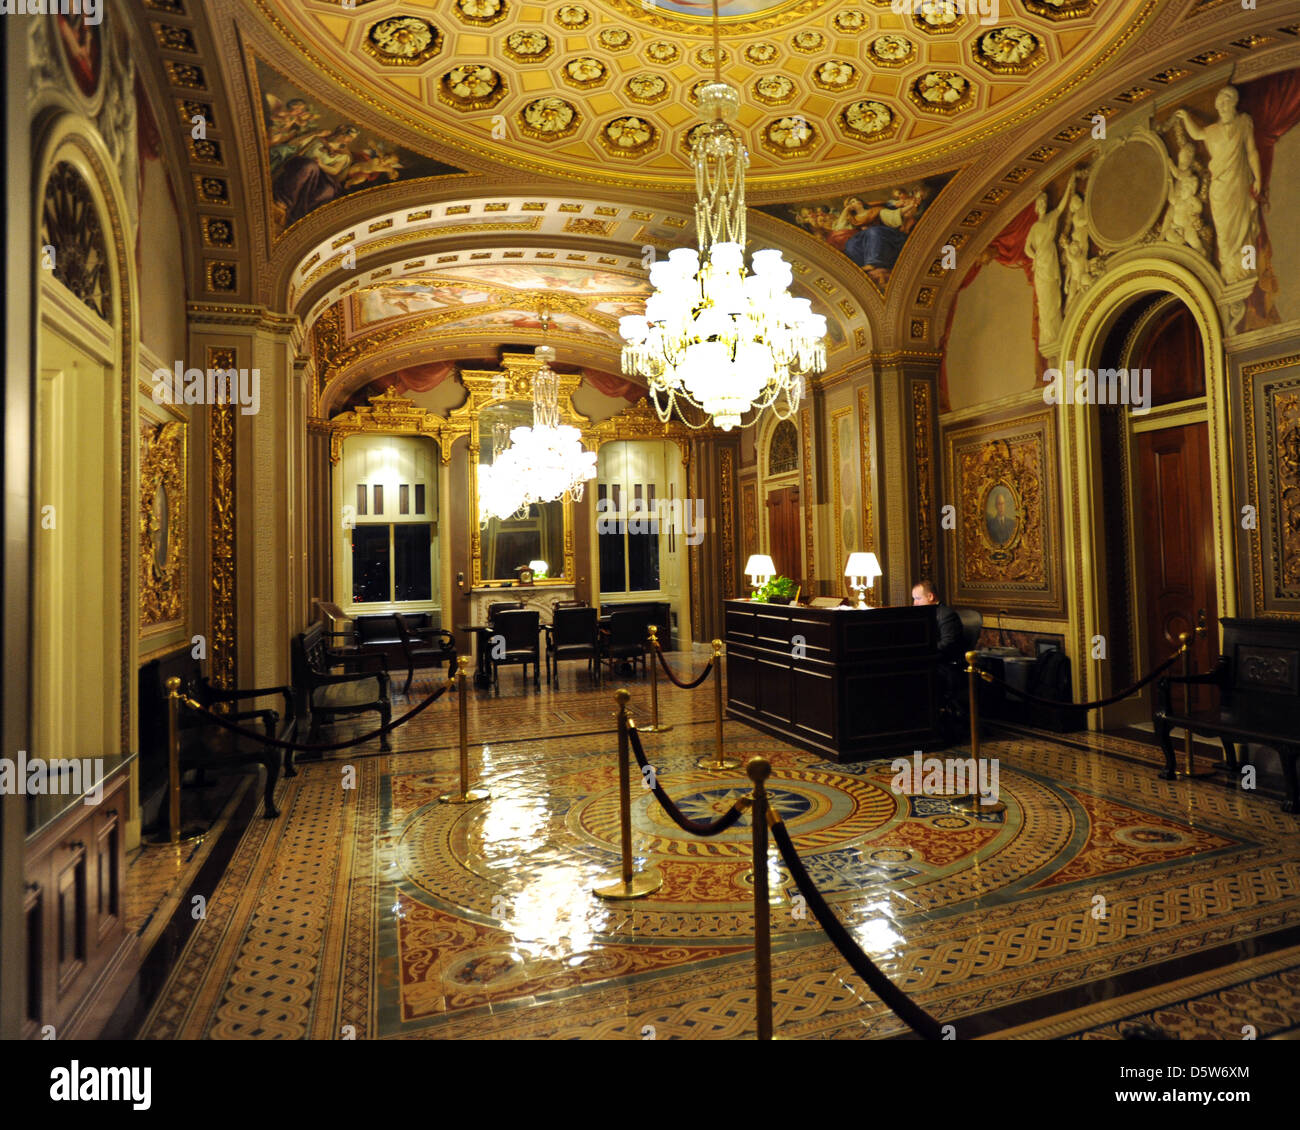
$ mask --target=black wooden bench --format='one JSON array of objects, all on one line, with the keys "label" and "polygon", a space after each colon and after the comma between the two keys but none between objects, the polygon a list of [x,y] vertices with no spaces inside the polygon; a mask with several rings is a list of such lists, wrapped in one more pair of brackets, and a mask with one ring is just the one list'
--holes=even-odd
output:
[{"label": "black wooden bench", "polygon": [[[332,636],[317,622],[295,637],[292,645],[293,676],[297,710],[301,716],[311,715],[309,742],[317,741],[321,725],[338,717],[376,711],[383,726],[391,720],[389,673],[381,654],[329,648],[328,641]],[[390,747],[388,733],[380,737],[380,750],[388,751]]]},{"label": "black wooden bench", "polygon": [[[1175,726],[1221,740],[1228,769],[1235,773],[1238,765],[1236,743],[1262,744],[1277,751],[1287,791],[1281,809],[1289,813],[1298,811],[1296,760],[1300,753],[1300,622],[1263,619],[1223,618],[1220,622],[1224,633],[1223,652],[1212,670],[1202,675],[1163,677],[1157,684],[1157,707],[1153,720],[1167,762],[1162,778],[1173,779],[1176,771],[1171,731]],[[1191,684],[1213,687],[1217,701],[1206,709],[1180,710],[1172,707],[1172,684]]]},{"label": "black wooden bench", "polygon": [[[180,679],[182,694],[214,712],[219,704],[235,704],[252,699],[281,696],[284,703],[283,713],[275,709],[234,710],[224,716],[250,729],[260,728],[266,736],[291,741],[296,733],[297,717],[290,687],[223,690],[213,687],[201,672],[200,664],[187,645],[143,664],[138,679],[141,774],[140,795],[144,800],[168,781],[168,703],[167,680],[174,676]],[[265,766],[264,815],[271,819],[279,815],[274,799],[274,790],[283,767],[286,776],[295,776],[292,758],[284,759],[281,750],[235,735],[183,704],[179,712],[179,764],[182,774],[190,771],[223,773],[244,770],[250,763]]]}]

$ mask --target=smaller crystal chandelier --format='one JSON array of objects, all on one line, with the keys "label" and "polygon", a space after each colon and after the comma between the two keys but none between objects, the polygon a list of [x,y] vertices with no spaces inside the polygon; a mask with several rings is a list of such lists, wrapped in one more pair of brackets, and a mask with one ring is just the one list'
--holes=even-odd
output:
[{"label": "smaller crystal chandelier", "polygon": [[[484,525],[492,518],[526,517],[531,506],[555,500],[581,502],[586,481],[597,476],[597,453],[583,449],[579,428],[561,424],[558,402],[559,377],[549,366],[556,356],[554,348],[545,343],[537,347],[534,354],[542,363],[533,375],[533,426],[515,428],[509,432],[509,447],[502,444],[500,434],[494,431],[494,452],[492,465],[479,465],[479,524]],[[544,337],[550,321],[547,312],[541,312]]]}]

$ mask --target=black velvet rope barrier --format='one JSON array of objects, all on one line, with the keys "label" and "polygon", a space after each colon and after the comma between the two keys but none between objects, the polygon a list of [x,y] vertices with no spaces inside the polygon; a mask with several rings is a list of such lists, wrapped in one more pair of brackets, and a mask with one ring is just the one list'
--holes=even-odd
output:
[{"label": "black velvet rope barrier", "polygon": [[772,836],[798,888],[829,938],[854,971],[882,1001],[914,1031],[924,1039],[937,1041],[942,1039],[942,1030],[937,1020],[917,1004],[885,975],[858,946],[818,891],[807,872],[782,821],[774,813],[771,822]]},{"label": "black velvet rope barrier", "polygon": [[1060,700],[1045,699],[1014,687],[990,672],[981,669],[978,674],[986,682],[998,684],[1010,692],[1032,703],[1055,708],[1072,707],[1082,710],[1096,709],[1116,703],[1134,694],[1164,672],[1182,656],[1181,650],[1171,656],[1136,683],[1122,691],[1105,698],[1083,703],[1072,703]]},{"label": "black velvet rope barrier", "polygon": [[[652,791],[671,819],[683,830],[702,837],[709,837],[717,835],[733,826],[747,807],[742,802],[745,798],[738,799],[729,810],[716,820],[706,824],[691,820],[683,815],[658,782],[658,776],[654,773]],[[629,719],[628,732],[631,746],[639,765],[644,769],[650,764],[645,756],[638,731]]]},{"label": "black velvet rope barrier", "polygon": [[182,699],[187,708],[196,713],[202,714],[220,726],[244,738],[275,747],[300,752],[327,752],[357,745],[389,732],[418,715],[449,690],[451,682],[444,684],[404,715],[367,734],[355,738],[333,743],[316,744],[292,742],[267,736],[238,725],[188,698]]},{"label": "black velvet rope barrier", "polygon": [[712,671],[714,662],[712,656],[708,661],[702,673],[694,680],[687,682],[680,681],[669,667],[660,647],[656,642],[653,649],[663,670],[672,683],[681,689],[694,689],[702,684]]}]

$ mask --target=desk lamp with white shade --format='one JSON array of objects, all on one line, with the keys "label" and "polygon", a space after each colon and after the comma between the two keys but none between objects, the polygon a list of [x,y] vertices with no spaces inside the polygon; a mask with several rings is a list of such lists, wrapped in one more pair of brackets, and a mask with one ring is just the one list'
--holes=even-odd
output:
[{"label": "desk lamp with white shade", "polygon": [[759,590],[765,586],[776,574],[776,569],[772,558],[768,555],[755,554],[750,556],[745,567],[745,572],[750,578],[754,589],[753,597],[757,598]]},{"label": "desk lamp with white shade", "polygon": [[849,587],[858,591],[858,609],[864,609],[869,607],[865,597],[865,591],[873,587],[875,578],[883,574],[874,552],[854,552],[849,555],[845,570],[845,576],[849,578]]}]

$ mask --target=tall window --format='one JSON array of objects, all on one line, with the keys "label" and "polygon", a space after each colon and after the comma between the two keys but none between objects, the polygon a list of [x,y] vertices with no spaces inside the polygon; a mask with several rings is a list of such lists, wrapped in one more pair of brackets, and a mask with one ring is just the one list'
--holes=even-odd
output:
[{"label": "tall window", "polygon": [[601,594],[612,595],[622,593],[659,592],[666,588],[663,573],[667,553],[675,553],[681,534],[671,520],[674,506],[680,508],[682,502],[666,474],[663,443],[628,441],[603,445],[600,450],[597,489],[597,537]]},{"label": "tall window", "polygon": [[342,514],[346,542],[340,583],[351,605],[427,604],[436,601],[436,452],[431,441],[413,437],[351,436],[344,447],[342,497],[353,502]]}]

